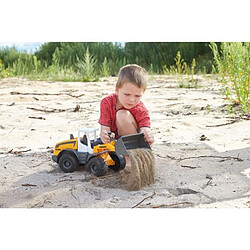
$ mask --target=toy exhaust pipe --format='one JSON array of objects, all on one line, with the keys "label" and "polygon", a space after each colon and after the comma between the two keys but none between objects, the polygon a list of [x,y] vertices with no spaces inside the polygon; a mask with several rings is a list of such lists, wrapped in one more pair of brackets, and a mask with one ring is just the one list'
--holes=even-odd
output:
[{"label": "toy exhaust pipe", "polygon": [[144,140],[144,134],[142,133],[138,133],[136,134],[122,136],[116,141],[115,146],[115,150],[117,154],[122,155],[128,155],[128,154],[127,150],[141,148],[147,148],[151,149],[149,143]]}]

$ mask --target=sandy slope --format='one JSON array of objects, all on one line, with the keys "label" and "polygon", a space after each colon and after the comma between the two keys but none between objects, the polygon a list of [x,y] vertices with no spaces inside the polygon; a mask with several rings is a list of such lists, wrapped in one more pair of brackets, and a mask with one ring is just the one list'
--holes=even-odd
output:
[{"label": "sandy slope", "polygon": [[[95,83],[73,83],[34,81],[17,78],[1,79],[0,84],[0,207],[7,207],[118,207],[151,207],[155,208],[172,207],[250,207],[250,121],[246,119],[239,120],[232,115],[226,115],[225,103],[220,94],[218,84],[212,76],[197,77],[198,84],[203,87],[195,89],[189,89],[179,88],[175,79],[168,76],[155,76],[151,78],[143,99],[151,114],[152,122],[152,129],[155,135],[155,142],[153,149],[156,156],[156,182],[152,185],[137,191],[128,191],[122,188],[120,174],[110,170],[105,178],[97,178],[88,173],[85,169],[69,174],[63,173],[51,159],[51,150],[56,142],[69,138],[70,133],[76,134],[78,127],[98,127],[99,109],[100,100],[106,95],[113,92],[116,78],[107,78]],[[76,105],[80,105],[80,110],[75,112]]]}]

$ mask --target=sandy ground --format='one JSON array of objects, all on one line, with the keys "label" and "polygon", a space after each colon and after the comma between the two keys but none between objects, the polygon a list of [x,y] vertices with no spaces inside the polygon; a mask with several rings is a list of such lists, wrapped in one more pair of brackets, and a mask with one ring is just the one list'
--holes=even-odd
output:
[{"label": "sandy ground", "polygon": [[[167,76],[153,76],[150,80],[143,99],[151,114],[152,124],[152,130],[155,136],[153,150],[156,156],[156,174],[155,183],[138,191],[128,191],[122,188],[120,174],[110,170],[105,178],[97,178],[88,173],[84,168],[71,174],[66,174],[61,171],[56,163],[52,162],[51,155],[55,143],[69,138],[70,133],[77,135],[77,129],[81,127],[98,127],[99,109],[100,100],[105,96],[113,92],[116,78],[106,78],[94,83],[84,83],[32,81],[22,78],[10,78],[0,80],[0,207],[6,208],[15,207],[50,207],[55,208],[59,207],[112,208],[161,208],[173,207],[224,208],[250,208],[250,121],[246,119],[240,119],[226,113],[226,103],[221,96],[218,83],[214,77],[208,75],[195,77],[201,87],[194,89],[179,88],[175,78]],[[80,105],[80,110],[75,110],[76,105]]]}]

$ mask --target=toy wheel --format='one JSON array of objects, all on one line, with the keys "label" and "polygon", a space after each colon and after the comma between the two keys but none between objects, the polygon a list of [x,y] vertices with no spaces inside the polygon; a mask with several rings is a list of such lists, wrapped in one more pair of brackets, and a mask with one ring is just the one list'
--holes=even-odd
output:
[{"label": "toy wheel", "polygon": [[75,171],[79,168],[79,163],[77,159],[74,155],[67,153],[66,153],[62,155],[59,160],[59,166],[63,172],[67,173],[71,173]]},{"label": "toy wheel", "polygon": [[87,164],[87,167],[90,172],[96,176],[97,176],[97,177],[106,175],[107,171],[108,168],[106,162],[102,159],[104,158],[98,157],[93,157],[95,158],[91,158]]},{"label": "toy wheel", "polygon": [[117,172],[125,168],[126,164],[126,163],[125,159],[123,155],[119,155],[114,152],[111,152],[109,153],[111,157],[113,160],[114,162],[115,160],[115,165],[113,165],[109,166],[109,168],[116,172]]}]

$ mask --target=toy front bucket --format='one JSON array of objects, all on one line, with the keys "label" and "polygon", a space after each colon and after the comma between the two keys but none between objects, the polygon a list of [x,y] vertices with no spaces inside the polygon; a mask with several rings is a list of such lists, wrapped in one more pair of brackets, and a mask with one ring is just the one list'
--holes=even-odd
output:
[{"label": "toy front bucket", "polygon": [[138,133],[136,134],[122,136],[116,141],[115,146],[115,150],[117,154],[122,155],[128,155],[128,154],[127,150],[141,148],[147,148],[151,149],[149,143],[144,140],[144,134],[142,133]]}]

